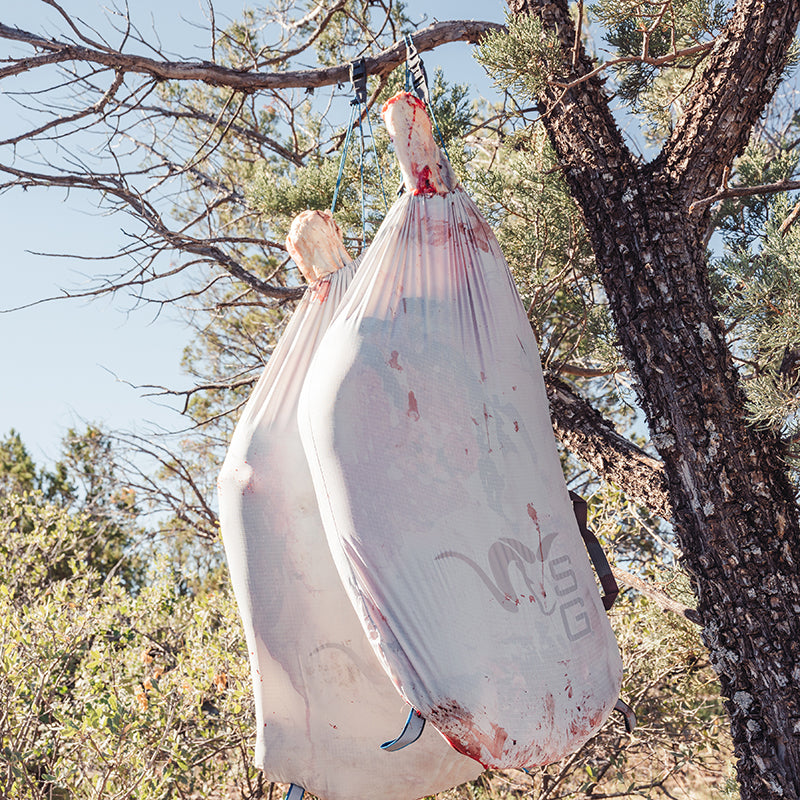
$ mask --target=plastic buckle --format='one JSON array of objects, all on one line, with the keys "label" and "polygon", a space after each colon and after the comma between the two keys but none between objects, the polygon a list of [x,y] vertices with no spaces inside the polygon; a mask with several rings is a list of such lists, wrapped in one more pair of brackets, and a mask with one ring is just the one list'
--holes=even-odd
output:
[{"label": "plastic buckle", "polygon": [[351,104],[356,105],[362,104],[366,105],[367,99],[367,74],[365,60],[366,59],[363,58],[350,62],[350,80],[352,84],[355,96]]},{"label": "plastic buckle", "polygon": [[430,98],[426,71],[423,63],[410,35],[406,34],[405,39],[407,50],[407,65],[411,76],[414,89],[420,99],[430,106]]}]

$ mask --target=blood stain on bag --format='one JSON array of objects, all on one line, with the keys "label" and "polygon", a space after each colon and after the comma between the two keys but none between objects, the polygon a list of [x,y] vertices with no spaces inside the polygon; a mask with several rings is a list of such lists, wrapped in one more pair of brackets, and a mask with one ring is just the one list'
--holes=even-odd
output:
[{"label": "blood stain on bag", "polygon": [[[424,229],[428,244],[432,246],[445,246],[452,238],[452,227],[444,220],[437,220],[425,220],[426,224]],[[430,175],[430,170],[426,167],[428,176]]]},{"label": "blood stain on bag", "polygon": [[329,295],[331,283],[330,280],[324,280],[318,281],[310,288],[312,298],[320,303],[324,303],[327,299]]},{"label": "blood stain on bag", "polygon": [[417,401],[413,391],[409,391],[408,396],[408,409],[407,414],[413,421],[418,421],[420,417]]},{"label": "blood stain on bag", "polygon": [[432,185],[430,180],[431,176],[430,168],[426,165],[418,174],[416,188],[414,192],[415,195],[432,195],[437,193],[436,188]]},{"label": "blood stain on bag", "polygon": [[501,726],[491,723],[492,733],[487,733],[477,727],[471,714],[454,700],[446,700],[431,712],[429,718],[435,726],[438,711],[450,721],[458,719],[458,739],[454,741],[448,736],[444,736],[457,751],[477,761],[485,766],[488,760],[484,751],[495,760],[502,754],[508,739],[508,733]]}]

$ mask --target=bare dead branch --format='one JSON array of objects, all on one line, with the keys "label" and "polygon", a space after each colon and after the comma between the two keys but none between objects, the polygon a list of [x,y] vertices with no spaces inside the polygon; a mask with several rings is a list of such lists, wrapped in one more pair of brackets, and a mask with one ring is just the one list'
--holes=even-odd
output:
[{"label": "bare dead branch", "polygon": [[264,296],[282,300],[297,299],[303,294],[304,287],[288,287],[271,284],[260,279],[216,244],[171,230],[164,222],[153,206],[138,192],[126,184],[121,176],[99,175],[42,174],[18,169],[8,165],[0,164],[0,171],[16,177],[16,184],[23,187],[42,186],[61,186],[66,188],[87,189],[117,198],[130,208],[137,216],[146,222],[152,232],[156,234],[173,249],[199,256],[206,261],[220,266],[233,276]]},{"label": "bare dead branch", "polygon": [[149,389],[155,390],[142,395],[145,397],[164,396],[184,397],[184,404],[181,414],[187,414],[189,402],[194,395],[204,391],[223,390],[227,391],[254,385],[258,379],[258,375],[247,375],[243,377],[235,376],[229,379],[196,385],[188,389],[179,390],[157,385],[145,384],[134,388]]},{"label": "bare dead branch", "polygon": [[112,83],[107,92],[96,102],[83,110],[67,116],[57,118],[37,128],[0,142],[0,146],[18,143],[23,140],[36,137],[56,127],[80,120],[91,115],[100,115],[119,89],[124,79],[124,73],[118,70]]},{"label": "bare dead branch", "polygon": [[617,433],[613,426],[595,409],[564,382],[552,376],[546,376],[546,384],[554,429],[557,438],[596,473],[623,490],[628,498],[645,506],[664,519],[669,520],[672,512],[661,463],[624,437]]},{"label": "bare dead branch", "polygon": [[796,221],[800,215],[800,201],[793,208],[780,227],[779,232],[781,236],[785,236],[789,229]]},{"label": "bare dead branch", "polygon": [[763,194],[770,194],[800,189],[800,181],[792,180],[784,180],[769,184],[745,187],[728,187],[725,181],[720,189],[712,195],[695,201],[688,207],[690,213],[719,200],[737,197],[745,197]]},{"label": "bare dead branch", "polygon": [[[301,156],[282,145],[274,139],[262,133],[256,129],[232,122],[229,126],[229,130],[242,138],[267,147],[275,153],[291,162],[297,166],[303,166],[304,162]],[[164,106],[149,106],[139,105],[137,110],[154,113],[163,118],[169,117],[177,119],[192,119],[213,124],[214,120],[212,115],[190,107],[183,110],[172,109]]]},{"label": "bare dead branch", "polygon": [[[86,47],[50,39],[0,23],[0,38],[23,43],[47,52],[42,55],[17,59],[10,65],[0,69],[0,79],[24,73],[43,66],[71,62],[99,64],[126,72],[148,75],[158,80],[199,81],[212,86],[224,87],[248,93],[267,89],[292,88],[310,89],[347,82],[349,78],[349,65],[339,65],[318,69],[289,71],[272,73],[231,69],[205,61],[161,61],[132,54]],[[462,21],[436,22],[414,34],[415,45],[420,53],[450,42],[461,41],[476,42],[489,31],[505,30],[498,22]],[[364,58],[368,74],[386,74],[404,62],[406,55],[404,42],[397,42],[374,57]]]},{"label": "bare dead branch", "polygon": [[67,12],[54,0],[42,0],[40,1],[54,8],[65,21],[76,36],[85,44],[96,49],[112,52],[114,51],[106,44],[100,43],[85,36],[75,24]]},{"label": "bare dead branch", "polygon": [[[281,52],[278,56],[262,60],[263,63],[267,65],[282,63],[288,59],[304,51],[314,43],[324,31],[328,24],[336,13],[344,7],[346,0],[337,0],[327,11],[314,30],[307,39],[303,40],[299,45],[289,50]],[[298,28],[312,21],[321,11],[325,10],[321,3],[317,8],[302,20],[296,23],[293,27]]]},{"label": "bare dead branch", "polygon": [[696,624],[703,624],[696,609],[687,606],[672,598],[655,585],[621,568],[614,566],[612,571],[616,579],[624,585],[636,590],[663,609],[679,615]]},{"label": "bare dead branch", "polygon": [[633,56],[622,56],[602,63],[592,70],[569,82],[550,81],[550,84],[561,89],[568,90],[588,81],[610,68],[622,64],[637,63],[655,67],[667,66],[680,59],[709,52],[714,47],[714,42],[705,42],[664,55],[656,58],[645,55]]}]

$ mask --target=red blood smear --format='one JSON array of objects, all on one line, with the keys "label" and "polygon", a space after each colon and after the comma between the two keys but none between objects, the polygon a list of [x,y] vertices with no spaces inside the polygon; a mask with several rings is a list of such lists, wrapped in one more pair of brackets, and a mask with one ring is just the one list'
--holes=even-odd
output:
[{"label": "red blood smear", "polygon": [[555,704],[554,699],[551,693],[547,692],[545,695],[544,701],[547,721],[551,729],[553,727],[555,718]]},{"label": "red blood smear", "polygon": [[545,564],[545,559],[543,551],[542,538],[542,532],[539,524],[538,515],[533,505],[530,502],[527,506],[527,513],[532,520],[536,528],[539,539],[539,547],[542,570],[542,577],[540,589],[543,597],[546,597],[546,592],[544,586],[544,582],[545,574],[544,570]]},{"label": "red blood smear", "polygon": [[401,91],[385,102],[380,113],[385,114],[390,105],[402,99],[404,99],[414,105],[424,110],[425,107],[423,102],[415,95],[407,92]]},{"label": "red blood smear", "polygon": [[415,421],[419,420],[420,416],[418,409],[417,401],[413,391],[409,391],[408,396],[408,409],[407,414],[411,419]]},{"label": "red blood smear", "polygon": [[443,731],[446,739],[455,750],[487,766],[482,759],[482,749],[486,749],[494,760],[502,760],[509,734],[499,725],[490,722],[492,734],[481,730],[474,722],[473,715],[454,700],[447,700],[432,709],[428,716],[431,722]]},{"label": "red blood smear", "polygon": [[492,452],[490,437],[489,423],[489,419],[493,417],[488,412],[487,408],[485,403],[483,409],[486,431],[488,452]]},{"label": "red blood smear", "polygon": [[331,282],[329,278],[328,280],[320,281],[312,287],[313,299],[323,304],[329,295]]},{"label": "red blood smear", "polygon": [[436,190],[430,181],[430,177],[431,173],[430,168],[427,164],[417,175],[417,186],[413,194],[416,195],[431,195],[436,194]]},{"label": "red blood smear", "polygon": [[[428,242],[431,246],[447,246],[453,236],[453,227],[447,220],[432,220],[427,222],[424,234],[427,236]],[[416,174],[418,167],[412,164],[412,168]],[[464,261],[460,257],[458,261]],[[461,254],[457,252],[457,257]]]}]

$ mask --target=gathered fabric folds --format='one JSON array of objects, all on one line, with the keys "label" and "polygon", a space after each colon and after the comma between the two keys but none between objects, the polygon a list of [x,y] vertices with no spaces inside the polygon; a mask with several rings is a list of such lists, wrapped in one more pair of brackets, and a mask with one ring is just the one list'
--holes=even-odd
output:
[{"label": "gathered fabric folds", "polygon": [[453,751],[431,725],[414,746],[392,754],[379,750],[388,730],[401,727],[409,709],[379,665],[341,583],[326,542],[312,482],[297,427],[297,402],[309,363],[357,268],[353,261],[342,266],[346,254],[342,247],[330,266],[307,273],[313,280],[286,328],[236,427],[219,479],[219,499],[222,536],[249,651],[255,699],[257,734],[255,762],[271,780],[299,785],[323,800],[364,800],[375,797],[409,800],[434,793],[478,776],[481,765]]},{"label": "gathered fabric folds", "polygon": [[391,208],[312,361],[300,400],[299,424],[333,559],[355,610],[381,663],[400,693],[462,753],[491,768],[527,767],[548,763],[576,750],[597,731],[615,705],[621,682],[621,659],[572,510],[554,439],[536,341],[497,241],[471,198],[456,184],[444,156],[427,140],[418,148],[414,137],[426,137],[431,126],[415,98],[402,94],[393,99],[404,118],[388,120],[408,190]]}]

